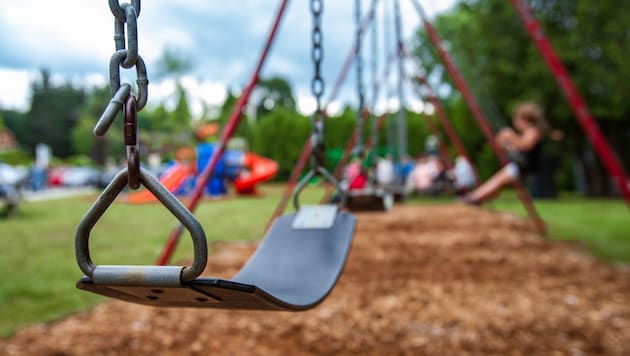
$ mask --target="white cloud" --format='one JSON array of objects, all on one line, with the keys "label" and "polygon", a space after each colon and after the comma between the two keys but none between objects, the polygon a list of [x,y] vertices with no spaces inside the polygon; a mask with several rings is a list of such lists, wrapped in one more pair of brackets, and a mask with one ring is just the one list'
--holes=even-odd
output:
[{"label": "white cloud", "polygon": [[37,73],[32,71],[0,69],[0,107],[23,111],[28,110],[30,89],[29,84],[35,77]]},{"label": "white cloud", "polygon": [[[139,21],[140,52],[149,66],[150,88],[150,102],[167,100],[174,84],[153,79],[156,61],[166,47],[173,48],[193,57],[195,68],[193,75],[198,78],[186,89],[191,93],[193,109],[198,112],[204,104],[214,105],[225,97],[225,87],[236,88],[246,83],[256,61],[279,2],[263,0],[245,0],[229,2],[186,0],[155,0],[144,3]],[[84,83],[89,87],[103,84],[107,75],[108,62],[113,50],[113,18],[105,1],[77,1],[66,7],[54,1],[36,0],[9,1],[0,0],[0,31],[10,36],[0,36],[3,52],[0,57],[0,106],[24,110],[28,104],[29,83],[38,68],[45,66],[75,83]],[[311,24],[306,1],[295,1],[290,3],[276,42],[262,76],[273,74],[286,75],[296,91],[299,110],[310,113],[313,107],[309,92],[311,72],[309,33]],[[327,84],[327,94],[354,37],[352,1],[328,1],[324,15],[325,55],[324,74]],[[418,19],[409,1],[401,1],[405,39],[411,37],[418,24]],[[341,109],[345,103],[356,102],[353,85],[345,85],[336,104]],[[429,14],[449,8],[456,0],[447,0],[434,4],[423,0]],[[129,77],[134,74],[125,71],[124,76]],[[369,2],[365,0],[364,11]]]},{"label": "white cloud", "polygon": [[314,98],[310,95],[298,94],[296,99],[298,112],[299,111],[302,115],[309,115],[313,113],[315,111],[316,107],[316,103]]}]

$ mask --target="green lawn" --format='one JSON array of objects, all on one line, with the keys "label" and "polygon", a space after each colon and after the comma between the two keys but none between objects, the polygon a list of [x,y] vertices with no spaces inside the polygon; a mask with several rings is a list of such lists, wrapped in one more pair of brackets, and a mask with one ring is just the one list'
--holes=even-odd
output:
[{"label": "green lawn", "polygon": [[[630,262],[630,210],[626,204],[620,200],[590,199],[571,197],[564,197],[559,200],[544,200],[536,201],[536,206],[539,213],[546,221],[548,226],[549,236],[554,239],[571,240],[583,241],[592,251],[596,255],[612,261]],[[527,215],[518,200],[508,194],[507,196],[494,202],[492,207],[498,210],[515,212],[523,216]]]},{"label": "green lawn", "polygon": [[[87,309],[104,299],[75,289],[74,283],[81,275],[74,258],[73,242],[76,225],[91,203],[93,196],[24,204],[19,214],[7,220],[0,220],[0,273],[3,277],[0,283],[0,336],[8,336],[18,328],[29,324],[54,320],[76,311]],[[575,198],[567,198],[557,201],[538,202],[537,207],[550,226],[550,234],[553,238],[581,240],[590,245],[598,256],[617,261],[630,262],[630,212],[624,204],[617,201],[587,200]],[[159,252],[169,231],[176,223],[166,210],[156,205],[131,206],[123,204],[114,204],[93,231],[91,249],[95,262],[102,264],[152,264]],[[260,238],[266,221],[278,200],[281,189],[277,186],[268,186],[262,189],[267,195],[263,198],[243,198],[204,203],[196,213],[205,228],[209,241],[251,240]],[[508,193],[489,208],[523,213],[514,197]],[[189,238],[185,236],[175,256],[175,261],[190,257],[192,249]],[[306,190],[305,203],[315,202],[322,192],[313,188]],[[422,200],[421,204],[437,202]]]}]

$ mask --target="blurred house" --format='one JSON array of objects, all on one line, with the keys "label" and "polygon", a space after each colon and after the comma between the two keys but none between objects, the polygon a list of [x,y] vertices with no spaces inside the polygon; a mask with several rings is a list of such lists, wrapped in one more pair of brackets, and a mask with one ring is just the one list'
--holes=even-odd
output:
[{"label": "blurred house", "polygon": [[0,151],[5,151],[12,150],[17,148],[17,143],[14,136],[12,132],[6,128],[0,128]]}]

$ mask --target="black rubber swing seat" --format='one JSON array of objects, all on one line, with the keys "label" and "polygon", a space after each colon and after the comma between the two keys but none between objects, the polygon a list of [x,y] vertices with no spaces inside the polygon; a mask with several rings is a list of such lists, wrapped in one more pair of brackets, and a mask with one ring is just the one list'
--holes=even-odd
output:
[{"label": "black rubber swing seat", "polygon": [[385,212],[391,210],[394,199],[392,194],[382,189],[374,188],[366,188],[366,189],[350,191],[348,192],[346,200],[346,207],[353,212],[363,212],[376,211]]},{"label": "black rubber swing seat", "polygon": [[[277,219],[269,230],[256,252],[241,270],[230,280],[215,278],[199,277],[189,282],[183,282],[179,285],[166,282],[152,281],[142,284],[137,281],[147,279],[146,276],[126,277],[126,282],[99,283],[99,275],[106,279],[108,266],[97,266],[93,278],[83,277],[76,285],[80,289],[129,302],[162,307],[196,307],[234,309],[299,311],[311,308],[323,301],[335,285],[344,267],[351,245],[357,218],[346,212],[338,212],[331,228],[325,229],[296,229],[292,225],[297,214],[287,214]],[[173,273],[181,273],[182,267],[145,267],[156,269],[174,269]],[[114,266],[118,269],[112,273],[120,274],[122,266]]]}]

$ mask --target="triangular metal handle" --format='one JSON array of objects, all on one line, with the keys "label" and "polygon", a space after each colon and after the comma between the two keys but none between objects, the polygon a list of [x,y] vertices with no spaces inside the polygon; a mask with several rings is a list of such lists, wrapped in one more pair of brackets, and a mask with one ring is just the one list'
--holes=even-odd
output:
[{"label": "triangular metal handle", "polygon": [[[204,270],[206,266],[208,253],[205,233],[201,225],[189,210],[184,207],[159,181],[143,168],[140,168],[140,183],[157,197],[160,202],[173,214],[190,233],[193,241],[194,257],[192,265],[183,269],[181,277],[182,282],[190,281],[198,277]],[[90,257],[89,244],[90,233],[94,226],[127,184],[128,180],[128,170],[124,169],[117,174],[97,199],[78,225],[75,237],[75,252],[77,261],[80,268],[88,277],[92,277],[96,266]]]}]

